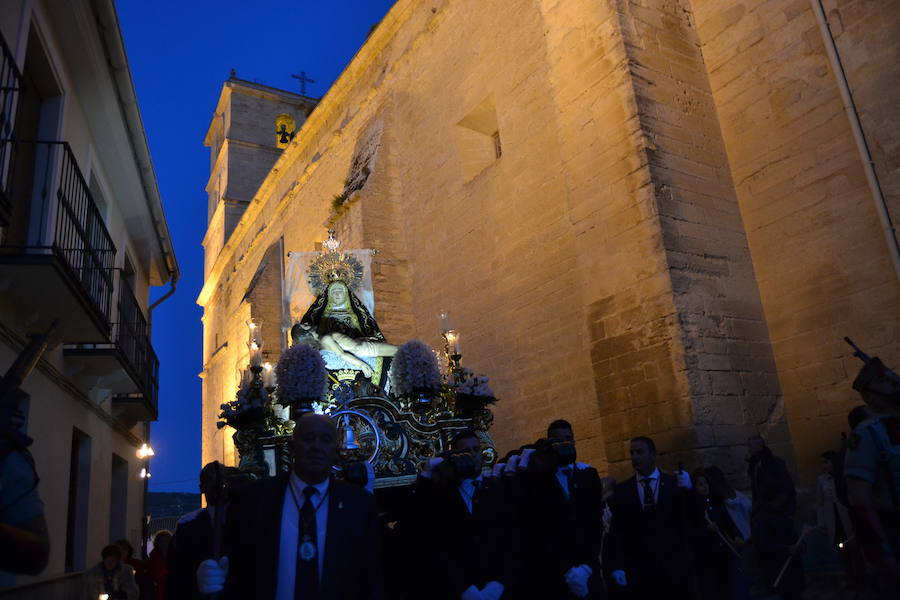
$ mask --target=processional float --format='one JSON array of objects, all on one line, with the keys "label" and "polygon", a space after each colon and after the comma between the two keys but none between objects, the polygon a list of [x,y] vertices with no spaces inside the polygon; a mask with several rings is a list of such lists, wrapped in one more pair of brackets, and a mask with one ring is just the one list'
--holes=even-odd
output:
[{"label": "processional float", "polygon": [[413,481],[421,464],[445,452],[454,433],[471,427],[483,442],[485,466],[496,462],[496,450],[488,432],[494,419],[489,405],[496,402],[486,377],[461,366],[458,332],[451,328],[447,314],[440,314],[443,347],[439,353],[418,339],[396,346],[388,343],[373,317],[374,302],[370,267],[373,250],[341,250],[332,230],[319,252],[290,253],[284,281],[286,318],[282,329],[290,334],[290,346],[283,350],[276,366],[262,361],[261,328],[256,320],[248,321],[249,361],[234,400],[221,404],[219,427],[231,426],[240,469],[256,477],[272,476],[292,468],[291,437],[295,420],[305,412],[314,411],[334,419],[341,439],[341,476],[348,476],[368,464],[376,476],[375,487],[401,486]]}]

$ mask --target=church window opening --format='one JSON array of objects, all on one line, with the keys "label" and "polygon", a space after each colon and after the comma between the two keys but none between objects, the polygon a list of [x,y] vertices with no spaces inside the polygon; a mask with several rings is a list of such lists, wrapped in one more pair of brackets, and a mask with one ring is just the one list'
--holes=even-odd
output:
[{"label": "church window opening", "polygon": [[466,181],[472,179],[499,159],[502,155],[501,136],[494,97],[492,93],[475,107],[462,119],[457,123],[456,132],[463,174]]}]

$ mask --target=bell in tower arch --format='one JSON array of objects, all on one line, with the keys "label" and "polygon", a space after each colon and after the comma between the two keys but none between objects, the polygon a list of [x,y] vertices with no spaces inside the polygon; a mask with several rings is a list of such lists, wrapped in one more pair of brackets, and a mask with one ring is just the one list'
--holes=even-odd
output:
[{"label": "bell in tower arch", "polygon": [[280,114],[275,118],[276,147],[284,149],[293,139],[296,132],[296,122],[292,116],[287,114]]}]

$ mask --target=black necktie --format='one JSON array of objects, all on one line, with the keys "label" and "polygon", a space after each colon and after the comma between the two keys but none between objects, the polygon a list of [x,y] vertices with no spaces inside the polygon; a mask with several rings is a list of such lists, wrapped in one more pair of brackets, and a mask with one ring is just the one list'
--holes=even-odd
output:
[{"label": "black necktie", "polygon": [[471,494],[466,494],[469,500],[467,508],[469,508],[470,514],[474,514],[481,482],[477,480],[473,479],[471,482]]},{"label": "black necktie", "polygon": [[641,480],[644,490],[644,497],[643,508],[646,509],[655,507],[655,500],[653,492],[651,485],[652,478],[647,477]]},{"label": "black necktie", "polygon": [[[312,486],[307,486],[303,491],[304,503],[300,509],[300,528],[298,532],[298,544],[295,577],[295,600],[301,600],[318,599],[319,578],[318,567],[318,555],[316,511],[312,498],[318,491]],[[302,556],[302,547],[305,542],[311,542],[316,551],[311,560],[304,560]]]}]

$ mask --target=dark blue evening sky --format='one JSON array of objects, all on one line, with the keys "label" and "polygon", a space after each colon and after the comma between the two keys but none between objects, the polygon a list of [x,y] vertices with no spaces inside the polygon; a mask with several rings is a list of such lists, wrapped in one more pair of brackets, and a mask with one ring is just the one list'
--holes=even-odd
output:
[{"label": "dark blue evening sky", "polygon": [[[221,0],[116,0],[120,23],[171,234],[182,273],[176,294],[154,311],[153,343],[161,361],[159,421],[152,425],[151,441],[157,453],[152,466],[151,491],[197,491],[196,477],[200,467],[200,418],[202,354],[201,308],[195,302],[203,283],[203,256],[201,244],[206,225],[206,183],[209,173],[209,150],[201,144],[224,81],[233,67],[240,78],[299,92],[298,82],[289,75],[304,70],[316,83],[308,84],[307,95],[322,97],[364,41],[368,32],[387,12],[394,0],[271,1]],[[166,288],[155,288],[151,298],[158,298]]]}]

